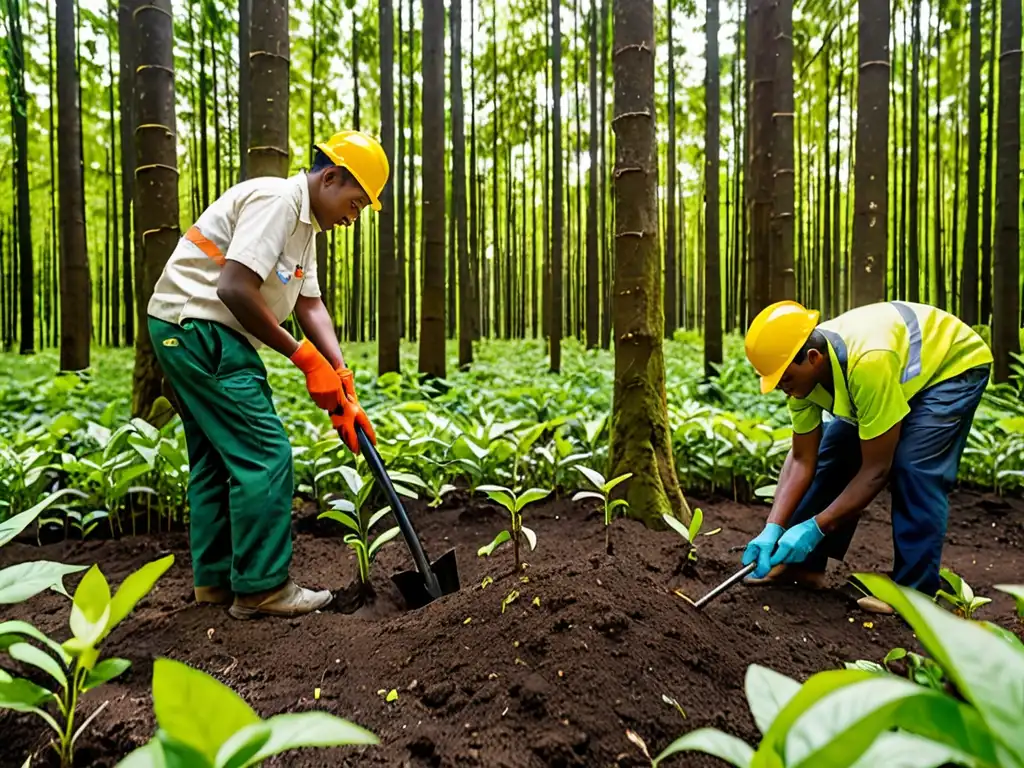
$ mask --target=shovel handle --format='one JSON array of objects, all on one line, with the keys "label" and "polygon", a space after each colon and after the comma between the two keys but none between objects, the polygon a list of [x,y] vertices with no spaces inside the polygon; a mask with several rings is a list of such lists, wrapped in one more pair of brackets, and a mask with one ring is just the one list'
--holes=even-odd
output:
[{"label": "shovel handle", "polygon": [[703,608],[709,602],[754,571],[758,565],[756,561],[744,567],[707,593],[706,595],[693,604],[698,610]]},{"label": "shovel handle", "polygon": [[380,456],[375,447],[358,423],[355,426],[361,451],[375,479],[382,487],[418,569],[425,581],[427,590],[435,599],[441,596],[441,589],[420,541],[408,517]]}]

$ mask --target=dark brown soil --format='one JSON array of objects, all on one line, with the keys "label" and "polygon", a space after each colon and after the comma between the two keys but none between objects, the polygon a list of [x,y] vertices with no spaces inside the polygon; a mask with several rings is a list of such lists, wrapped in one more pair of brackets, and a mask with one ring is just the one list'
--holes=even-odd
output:
[{"label": "dark brown soil", "polygon": [[[42,558],[86,564],[98,562],[114,584],[143,563],[173,551],[178,562],[105,644],[104,654],[128,657],[134,665],[122,678],[88,695],[86,709],[111,700],[79,746],[78,765],[106,767],[149,738],[154,728],[149,691],[153,657],[167,655],[207,671],[233,687],[263,715],[320,708],[358,722],[381,737],[380,747],[292,753],[269,762],[279,766],[637,766],[645,764],[625,736],[625,729],[637,730],[655,751],[686,730],[715,725],[753,742],[757,735],[742,692],[745,669],[754,661],[798,678],[860,658],[880,660],[892,646],[914,646],[912,635],[899,618],[861,614],[845,581],[847,566],[832,566],[830,590],[815,594],[793,589],[737,586],[699,614],[672,590],[696,598],[738,568],[741,548],[761,527],[766,510],[719,500],[703,503],[707,531],[722,526],[721,534],[701,538],[697,568],[687,568],[682,542],[673,532],[653,533],[632,522],[617,521],[612,532],[615,556],[606,556],[601,516],[590,505],[559,501],[526,510],[540,540],[522,582],[511,574],[511,549],[482,560],[475,552],[505,524],[496,507],[460,496],[433,512],[413,504],[413,513],[429,553],[436,558],[453,545],[458,550],[463,590],[416,612],[405,612],[388,576],[412,562],[400,538],[383,550],[376,567],[377,603],[349,615],[334,610],[296,620],[234,621],[221,609],[193,605],[187,538],[182,534],[34,547],[16,542],[3,550],[0,563]],[[991,584],[1024,581],[1024,504],[961,491],[954,497],[944,562],[994,601],[982,616],[1010,625],[1013,604]],[[301,584],[340,590],[355,578],[355,563],[336,528],[307,512],[296,518],[294,576]],[[870,509],[847,559],[853,569],[883,571],[890,567],[891,546],[886,504]],[[20,766],[30,751],[46,755],[46,735],[30,716],[0,715],[0,766]],[[4,618],[27,619],[63,640],[67,633],[68,601],[49,592],[19,606],[5,607]],[[719,763],[693,754],[676,760],[675,765],[710,766]],[[400,699],[390,704],[377,692],[395,688]],[[502,613],[502,600],[515,588],[520,596]],[[686,720],[662,696],[674,697],[685,710]],[[485,574],[496,580],[482,590]]]}]

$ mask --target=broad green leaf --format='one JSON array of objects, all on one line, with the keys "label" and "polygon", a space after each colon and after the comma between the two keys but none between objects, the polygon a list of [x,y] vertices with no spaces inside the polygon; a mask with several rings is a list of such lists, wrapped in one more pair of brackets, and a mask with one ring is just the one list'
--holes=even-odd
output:
[{"label": "broad green leaf", "polygon": [[358,496],[364,485],[364,480],[353,467],[346,465],[342,465],[339,470],[351,492],[354,496]]},{"label": "broad green leaf", "polygon": [[66,665],[70,663],[71,657],[66,654],[60,644],[54,641],[33,626],[23,621],[14,621],[0,622],[0,650],[4,650],[12,644],[19,641],[20,637],[29,637],[45,645]]},{"label": "broad green leaf", "polygon": [[87,566],[68,565],[50,561],[32,561],[11,566],[0,570],[0,604],[12,604],[24,601],[49,588],[60,586],[63,594],[63,576],[85,570]]},{"label": "broad green leaf", "polygon": [[663,761],[673,755],[686,751],[697,751],[717,757],[738,768],[750,768],[755,751],[743,741],[734,736],[712,728],[702,728],[678,738],[653,759],[651,768],[656,768]]},{"label": "broad green leaf", "polygon": [[689,528],[681,521],[669,514],[663,514],[662,517],[666,524],[680,535],[687,541],[690,542],[690,535]]},{"label": "broad green leaf", "polygon": [[82,691],[87,691],[106,683],[124,673],[131,666],[131,662],[126,659],[113,657],[104,660],[95,665],[87,674]]},{"label": "broad green leaf", "polygon": [[245,726],[229,738],[218,751],[217,759],[214,763],[215,768],[240,768],[248,763],[270,739],[271,729],[267,722],[261,720],[260,722]]},{"label": "broad green leaf", "polygon": [[959,575],[947,568],[940,568],[940,576],[948,582],[952,588],[955,596],[961,598],[964,602],[969,604],[974,598],[973,590],[970,587]]},{"label": "broad green leaf", "polygon": [[70,646],[79,653],[95,645],[103,636],[111,614],[111,597],[108,583],[97,566],[93,565],[87,572],[76,589],[70,616],[70,626],[75,643]]},{"label": "broad green leaf", "polygon": [[369,519],[367,526],[367,530],[372,530],[375,525],[392,510],[389,505],[376,511]]},{"label": "broad green leaf", "polygon": [[0,546],[4,546],[17,536],[34,521],[44,511],[61,498],[70,495],[80,496],[81,492],[74,489],[62,489],[50,494],[32,507],[0,523]]},{"label": "broad green leaf", "polygon": [[587,499],[593,499],[604,502],[604,496],[598,492],[590,491],[579,491],[572,497],[572,501],[577,501]]},{"label": "broad green leaf", "polygon": [[61,688],[66,688],[68,683],[66,674],[61,664],[48,653],[26,642],[16,642],[6,650],[14,660],[31,665],[45,672],[57,682]]},{"label": "broad green leaf", "polygon": [[527,505],[543,499],[549,495],[552,491],[538,488],[530,488],[518,496],[515,503],[515,511],[519,512]]},{"label": "broad green leaf", "polygon": [[773,498],[777,489],[777,483],[756,488],[754,492],[754,495],[759,498]]},{"label": "broad green leaf", "polygon": [[352,501],[345,499],[332,499],[329,506],[334,510],[349,513],[355,513],[355,506]]},{"label": "broad green leaf", "polygon": [[603,489],[605,493],[610,494],[615,487],[629,479],[634,475],[630,472],[616,477],[606,482]]},{"label": "broad green leaf", "polygon": [[345,526],[355,532],[359,534],[359,525],[353,517],[341,511],[333,510],[329,510],[319,514],[317,519],[328,519],[333,520]]},{"label": "broad green leaf", "polygon": [[1024,728],[1020,728],[1021,714],[1024,710],[1024,656],[1021,651],[974,623],[957,617],[941,609],[925,596],[913,590],[897,586],[887,578],[872,574],[857,574],[857,578],[877,597],[892,606],[913,629],[930,656],[938,663],[963,697],[977,709],[992,734],[1011,750],[1020,762],[1024,762]]},{"label": "broad green leaf", "polygon": [[587,443],[592,446],[600,435],[607,421],[608,416],[607,413],[596,419],[584,423],[584,427]]},{"label": "broad green leaf", "polygon": [[145,565],[128,576],[122,583],[114,595],[111,605],[110,617],[105,634],[110,631],[126,617],[142,598],[146,596],[153,588],[156,582],[170,567],[174,563],[175,555],[171,554]]},{"label": "broad green leaf", "polygon": [[620,507],[628,507],[628,501],[624,499],[617,499],[609,502],[608,508],[610,513],[614,512],[614,511]]},{"label": "broad green leaf", "polygon": [[503,486],[491,484],[482,484],[477,486],[477,490],[485,493],[492,492],[503,492],[507,495],[513,495],[513,491],[509,488]]},{"label": "broad green leaf", "polygon": [[6,681],[0,681],[0,709],[9,709],[20,712],[26,712],[34,710],[44,703],[53,695],[50,691],[23,678],[13,678]]},{"label": "broad green leaf", "polygon": [[478,556],[489,556],[502,544],[510,540],[511,536],[510,532],[506,529],[501,531],[494,539],[492,542],[480,548],[477,552]]},{"label": "broad green leaf", "polygon": [[1024,619],[1024,585],[996,584],[994,588],[1010,595],[1014,598],[1018,615],[1020,618]]},{"label": "broad green leaf", "polygon": [[355,550],[359,553],[365,553],[367,549],[366,545],[362,539],[358,536],[353,534],[349,534],[344,537],[343,542]]},{"label": "broad green leaf", "polygon": [[800,689],[800,683],[782,674],[757,664],[752,664],[748,667],[745,677],[745,690],[752,716],[760,732],[765,735],[779,713]]},{"label": "broad green leaf", "polygon": [[416,475],[408,472],[394,471],[388,471],[388,475],[393,482],[426,489],[427,486],[423,479]]},{"label": "broad green leaf", "polygon": [[692,542],[695,540],[703,524],[703,512],[699,507],[692,510],[692,517],[688,532],[688,540]]},{"label": "broad green leaf", "polygon": [[368,550],[368,557],[372,560],[380,548],[400,534],[400,528],[396,526],[383,532],[374,539]]},{"label": "broad green leaf", "polygon": [[530,546],[531,551],[536,549],[537,542],[537,538],[535,532],[531,529],[525,526],[521,526],[521,530],[523,534],[526,538]]},{"label": "broad green leaf", "polygon": [[961,765],[972,765],[973,761],[966,755],[952,748],[909,733],[895,732],[881,734],[872,745],[851,768],[939,768],[950,764]]},{"label": "broad green leaf", "polygon": [[[506,508],[511,513],[515,511],[515,501],[513,497],[503,491],[495,491],[487,491],[487,496],[492,500]],[[476,489],[481,491],[481,488]]]},{"label": "broad green leaf", "polygon": [[588,480],[596,489],[600,490],[604,489],[605,481],[604,477],[597,471],[581,465],[577,465],[573,468],[585,476]]},{"label": "broad green leaf", "polygon": [[863,755],[879,735],[897,727],[978,757],[987,765],[999,764],[994,746],[975,710],[945,694],[886,673],[842,688],[821,698],[803,713],[786,734],[784,752],[787,766],[791,768],[817,768],[824,765],[846,764]]},{"label": "broad green leaf", "polygon": [[150,471],[150,467],[145,464],[139,464],[127,468],[118,474],[118,480],[111,490],[111,494],[115,499],[119,499],[124,496],[135,481],[140,477]]},{"label": "broad green leaf", "polygon": [[883,660],[883,664],[887,666],[894,661],[901,660],[907,657],[908,653],[906,649],[898,646],[887,653]]},{"label": "broad green leaf", "polygon": [[[148,742],[130,753],[116,765],[116,768],[168,768],[162,744],[155,737]],[[199,762],[195,768],[208,768],[209,763]]]},{"label": "broad green leaf", "polygon": [[[257,752],[241,764],[240,768],[256,765],[270,757],[286,751],[303,747],[326,747],[348,745],[372,745],[380,743],[375,735],[352,723],[324,712],[305,712],[276,715],[261,723],[270,728],[270,737]],[[216,766],[228,768],[227,756],[218,755]],[[244,731],[238,738],[244,738]]]},{"label": "broad green leaf", "polygon": [[216,760],[218,751],[225,742],[241,728],[259,722],[259,716],[235,692],[212,677],[185,664],[165,658],[159,658],[154,662],[153,679],[153,702],[157,723],[172,738],[196,750],[212,763]]}]

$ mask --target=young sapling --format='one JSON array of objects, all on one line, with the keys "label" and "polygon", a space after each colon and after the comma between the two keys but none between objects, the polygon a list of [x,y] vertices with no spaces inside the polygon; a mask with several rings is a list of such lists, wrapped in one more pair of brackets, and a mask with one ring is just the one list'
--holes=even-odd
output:
[{"label": "young sapling", "polygon": [[611,492],[619,484],[632,477],[632,473],[626,473],[606,481],[602,474],[590,468],[578,465],[574,467],[595,487],[596,491],[583,490],[579,491],[573,496],[572,500],[595,499],[601,500],[603,504],[605,532],[605,545],[607,554],[613,554],[613,549],[610,539],[610,526],[616,514],[616,510],[628,508],[628,502],[624,499],[610,499]]},{"label": "young sapling", "polygon": [[[689,526],[687,526],[675,517],[667,514],[662,515],[664,522],[673,530],[683,537],[690,545],[689,551],[687,556],[687,560],[695,564],[698,558],[696,540],[700,534],[704,519],[702,510],[696,507],[693,511],[691,521]],[[718,532],[719,529],[704,535],[711,535]]]},{"label": "young sapling", "polygon": [[954,607],[954,612],[966,619],[972,619],[976,610],[991,602],[991,598],[976,597],[973,590],[967,582],[948,568],[941,568],[940,575],[950,586],[953,593],[940,589],[936,597],[942,597]]},{"label": "young sapling", "polygon": [[515,573],[522,571],[522,563],[520,555],[520,539],[525,538],[532,552],[536,547],[537,537],[533,530],[523,525],[522,511],[526,505],[540,500],[551,494],[550,490],[531,488],[519,494],[504,486],[492,485],[479,485],[477,490],[485,493],[509,512],[510,518],[510,528],[502,531],[488,544],[478,549],[478,556],[489,556],[501,545],[511,540],[513,544],[515,565]]}]

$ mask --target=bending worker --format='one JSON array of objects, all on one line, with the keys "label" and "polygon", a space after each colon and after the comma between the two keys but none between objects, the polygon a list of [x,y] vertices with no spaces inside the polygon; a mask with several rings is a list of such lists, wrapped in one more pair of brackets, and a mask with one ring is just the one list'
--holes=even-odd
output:
[{"label": "bending worker", "polygon": [[[301,588],[290,579],[292,501],[294,489],[291,446],[273,404],[266,369],[257,350],[265,345],[288,358],[303,373],[312,402],[327,411],[349,449],[358,453],[357,424],[374,440],[373,430],[357,399],[352,371],[346,367],[330,315],[321,298],[316,265],[315,234],[335,226],[350,226],[367,204],[380,211],[379,196],[389,176],[389,162],[379,143],[363,133],[344,130],[318,146],[312,169],[289,178],[257,177],[230,188],[205,211],[177,246],[159,279],[148,307],[148,324],[156,357],[177,398],[190,455],[190,538],[196,602],[229,605],[234,618],[302,615],[325,607],[332,593]],[[293,311],[305,337],[300,343],[281,324]]]},{"label": "bending worker", "polygon": [[[888,483],[891,489],[894,550],[893,581],[932,596],[938,590],[940,562],[947,522],[948,496],[953,487],[974,414],[987,384],[992,356],[984,340],[956,317],[931,306],[894,301],[859,307],[819,325],[819,314],[791,300],[767,306],[753,321],[746,336],[746,355],[760,376],[762,394],[779,388],[787,395],[794,435],[778,481],[774,502],[763,531],[747,545],[742,563],[758,563],[748,583],[794,582],[816,588],[823,586],[828,557],[843,560],[861,512]],[[892,613],[892,608],[874,597],[860,598],[859,606],[876,613]],[[836,417],[823,425],[823,410]]]}]

